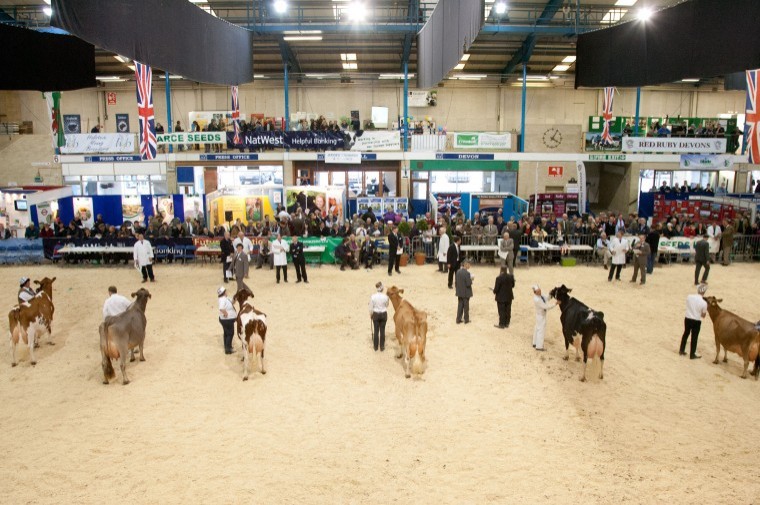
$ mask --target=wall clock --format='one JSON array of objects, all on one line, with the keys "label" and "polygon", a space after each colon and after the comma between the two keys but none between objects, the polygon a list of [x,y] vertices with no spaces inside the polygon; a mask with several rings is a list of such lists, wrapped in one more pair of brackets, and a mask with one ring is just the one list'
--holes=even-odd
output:
[{"label": "wall clock", "polygon": [[547,148],[554,149],[560,146],[562,141],[562,137],[561,133],[558,129],[554,128],[549,128],[544,132],[542,140],[544,144]]}]

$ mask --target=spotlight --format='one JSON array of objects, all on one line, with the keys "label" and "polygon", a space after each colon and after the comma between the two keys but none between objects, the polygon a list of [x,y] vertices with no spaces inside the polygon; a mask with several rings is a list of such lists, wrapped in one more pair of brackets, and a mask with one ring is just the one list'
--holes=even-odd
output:
[{"label": "spotlight", "polygon": [[53,16],[52,15],[52,9],[49,7],[45,7],[42,9],[44,14],[49,17]]},{"label": "spotlight", "polygon": [[284,0],[276,0],[274,3],[274,9],[278,14],[282,14],[286,12],[288,6],[286,1]]},{"label": "spotlight", "polygon": [[498,2],[500,3],[495,4],[494,9],[497,15],[502,15],[507,11],[507,7],[506,3],[502,2]]},{"label": "spotlight", "polygon": [[652,17],[653,13],[653,11],[649,8],[643,8],[641,9],[640,9],[637,16],[639,20],[643,21],[647,21],[648,20]]},{"label": "spotlight", "polygon": [[353,22],[363,22],[367,15],[367,10],[365,6],[362,2],[358,1],[353,1],[347,8],[347,12],[349,19]]}]

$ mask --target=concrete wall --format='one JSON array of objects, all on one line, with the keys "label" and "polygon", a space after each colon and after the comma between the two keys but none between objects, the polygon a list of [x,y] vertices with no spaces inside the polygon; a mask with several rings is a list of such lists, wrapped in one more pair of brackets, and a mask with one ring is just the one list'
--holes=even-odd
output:
[{"label": "concrete wall", "polygon": [[[30,185],[34,183],[34,178],[38,171],[43,178],[43,185],[62,185],[62,178],[60,165],[53,165],[53,150],[50,135],[19,135],[13,137],[11,142],[0,150],[0,186],[5,186],[14,183],[18,185]],[[31,163],[48,163],[48,166],[35,167]]]}]

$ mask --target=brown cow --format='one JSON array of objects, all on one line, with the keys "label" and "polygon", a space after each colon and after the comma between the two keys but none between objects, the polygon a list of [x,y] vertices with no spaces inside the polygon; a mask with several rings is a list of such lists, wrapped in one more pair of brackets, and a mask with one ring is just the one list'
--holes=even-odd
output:
[{"label": "brown cow", "polygon": [[247,300],[254,297],[253,293],[247,288],[242,288],[233,296],[233,302],[237,301],[240,307],[237,318],[237,334],[242,344],[243,352],[244,370],[243,381],[248,380],[249,374],[249,361],[252,354],[261,374],[266,374],[264,358],[265,345],[267,329],[266,318],[266,314],[257,310]]},{"label": "brown cow", "polygon": [[404,357],[405,377],[410,378],[410,362],[412,362],[412,372],[418,376],[424,372],[427,327],[427,316],[426,312],[415,309],[411,304],[400,296],[405,291],[392,285],[386,292],[394,307],[394,317],[395,335],[400,347],[398,358]]},{"label": "brown cow", "polygon": [[142,288],[130,295],[136,300],[128,307],[126,311],[118,315],[109,317],[101,323],[99,328],[102,359],[102,365],[104,376],[103,384],[108,384],[110,379],[115,379],[115,372],[111,362],[112,359],[119,359],[123,385],[130,383],[126,373],[126,356],[129,351],[131,355],[130,361],[134,361],[134,350],[136,346],[139,350],[141,361],[145,361],[143,350],[147,321],[145,315],[147,302],[152,296],[146,289]]},{"label": "brown cow", "polygon": [[[724,350],[723,363],[727,362],[727,352],[731,351],[743,357],[744,363],[742,378],[746,378],[749,362],[757,359],[760,346],[760,333],[754,324],[729,311],[721,309],[718,304],[724,300],[710,296],[704,298],[708,305],[707,309],[712,321],[715,336],[716,354],[713,364],[718,364],[721,345]],[[756,374],[757,370],[752,373]]]}]

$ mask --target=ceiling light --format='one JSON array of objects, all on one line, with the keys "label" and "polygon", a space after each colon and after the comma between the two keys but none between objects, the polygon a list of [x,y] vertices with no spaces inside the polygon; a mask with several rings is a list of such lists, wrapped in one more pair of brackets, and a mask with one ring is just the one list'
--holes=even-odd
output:
[{"label": "ceiling light", "polygon": [[126,66],[131,69],[133,71],[135,71],[135,65],[130,64]]},{"label": "ceiling light", "polygon": [[639,10],[637,15],[638,19],[642,21],[646,21],[650,19],[653,14],[652,10],[648,8],[643,8]]},{"label": "ceiling light", "polygon": [[[388,73],[386,74],[381,74],[379,75],[379,79],[404,79],[404,74],[402,73]],[[409,75],[408,73],[408,78],[412,78],[416,75],[412,73],[410,73]]]},{"label": "ceiling light", "polygon": [[169,78],[170,79],[183,79],[183,77],[178,75],[171,75],[170,73]]},{"label": "ceiling light", "polygon": [[623,16],[627,13],[627,9],[611,9],[604,15],[602,19],[602,23],[614,24],[621,20]]},{"label": "ceiling light", "polygon": [[320,41],[322,40],[322,36],[286,36],[282,38],[285,41]]},{"label": "ceiling light", "polygon": [[460,61],[465,62],[469,61],[470,55],[469,53],[464,53]]},{"label": "ceiling light", "polygon": [[125,80],[117,76],[97,76],[96,79],[100,81],[122,81]]},{"label": "ceiling light", "polygon": [[190,2],[195,4],[204,3],[204,4],[209,2],[206,0],[189,0]]},{"label": "ceiling light", "polygon": [[114,58],[119,61],[123,63],[128,63],[129,61],[129,59],[119,55],[115,55]]},{"label": "ceiling light", "polygon": [[[549,77],[544,75],[528,75],[526,80],[529,81],[544,81],[549,79]],[[522,77],[518,77],[518,81],[522,82]]]},{"label": "ceiling light", "polygon": [[339,78],[341,74],[331,73],[306,73],[304,77],[311,78],[321,79],[326,78]]},{"label": "ceiling light", "polygon": [[53,16],[52,15],[52,9],[49,7],[44,7],[42,10],[45,15],[49,17]]},{"label": "ceiling light", "polygon": [[637,1],[638,0],[616,0],[618,1],[614,4],[617,6],[629,7],[634,5]]},{"label": "ceiling light", "polygon": [[341,60],[344,61],[356,61],[357,59],[356,54],[354,53],[341,53]]},{"label": "ceiling light", "polygon": [[286,12],[288,5],[287,7],[287,2],[284,0],[275,0],[274,4],[273,4],[275,12],[279,14],[283,14]]},{"label": "ceiling light", "polygon": [[554,67],[553,71],[560,72],[565,72],[571,67],[568,65],[561,64]]},{"label": "ceiling light", "polygon": [[360,22],[364,21],[367,15],[367,10],[364,4],[357,0],[347,6],[346,11],[350,20],[353,22]]},{"label": "ceiling light", "polygon": [[311,35],[322,34],[322,30],[287,30],[282,33],[285,35]]},{"label": "ceiling light", "polygon": [[507,11],[507,7],[506,3],[502,2],[501,2],[494,4],[494,10],[497,14],[502,15]]},{"label": "ceiling light", "polygon": [[465,66],[465,64],[463,63],[458,63],[454,68],[454,70],[463,70]]},{"label": "ceiling light", "polygon": [[44,0],[44,1],[47,5],[51,5],[51,0]]},{"label": "ceiling light", "polygon": [[575,62],[577,57],[572,55],[565,57],[562,61],[562,63],[570,64]]},{"label": "ceiling light", "polygon": [[261,74],[255,74],[253,75],[254,79],[266,79],[267,77],[265,75]]},{"label": "ceiling light", "polygon": [[478,80],[482,79],[487,78],[487,74],[455,74],[450,77],[451,79],[466,80]]},{"label": "ceiling light", "polygon": [[359,68],[358,67],[357,63],[343,63],[342,65],[344,70],[356,70]]},{"label": "ceiling light", "polygon": [[697,78],[688,78],[686,79],[682,79],[681,82],[691,83],[698,82],[701,80]]}]

